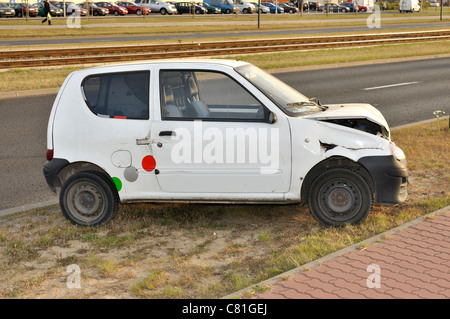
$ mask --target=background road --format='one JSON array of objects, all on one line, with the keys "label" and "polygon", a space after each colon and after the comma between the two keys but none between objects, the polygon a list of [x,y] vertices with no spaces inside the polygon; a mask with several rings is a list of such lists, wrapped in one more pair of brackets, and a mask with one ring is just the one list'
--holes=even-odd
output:
[{"label": "background road", "polygon": [[[350,67],[281,73],[275,75],[307,96],[320,98],[322,104],[337,103],[365,102],[376,106],[383,114],[391,127],[423,120],[434,118],[433,111],[437,110],[450,111],[450,72],[450,58],[435,59],[383,64],[375,64]],[[0,210],[23,205],[58,199],[56,195],[49,190],[43,177],[42,168],[45,162],[47,121],[55,96],[51,94],[31,97],[0,99],[0,113],[3,119],[0,129]]]}]

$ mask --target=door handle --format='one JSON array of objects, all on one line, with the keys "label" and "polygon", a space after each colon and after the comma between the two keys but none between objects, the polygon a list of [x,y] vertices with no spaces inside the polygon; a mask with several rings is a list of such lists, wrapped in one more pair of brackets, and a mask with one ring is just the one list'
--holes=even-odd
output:
[{"label": "door handle", "polygon": [[159,136],[163,137],[164,136],[176,136],[176,132],[174,131],[161,131],[160,133],[159,131]]},{"label": "door handle", "polygon": [[139,145],[149,145],[150,143],[150,142],[149,138],[144,138],[140,139],[136,139],[136,144]]}]

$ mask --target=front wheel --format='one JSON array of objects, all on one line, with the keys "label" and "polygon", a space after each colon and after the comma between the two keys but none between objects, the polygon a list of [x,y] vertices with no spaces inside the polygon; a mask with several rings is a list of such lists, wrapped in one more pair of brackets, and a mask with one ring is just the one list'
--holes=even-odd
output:
[{"label": "front wheel", "polygon": [[85,226],[93,226],[108,222],[114,217],[118,209],[119,198],[114,183],[103,175],[94,171],[87,171],[78,173],[70,177],[62,186],[60,196],[60,205],[63,215],[74,224]]},{"label": "front wheel", "polygon": [[309,193],[308,203],[313,216],[322,224],[326,226],[343,226],[346,224],[358,224],[365,220],[372,208],[373,199],[372,192],[366,180],[360,175],[352,170],[344,168],[334,168],[324,172],[317,177],[312,184]]}]

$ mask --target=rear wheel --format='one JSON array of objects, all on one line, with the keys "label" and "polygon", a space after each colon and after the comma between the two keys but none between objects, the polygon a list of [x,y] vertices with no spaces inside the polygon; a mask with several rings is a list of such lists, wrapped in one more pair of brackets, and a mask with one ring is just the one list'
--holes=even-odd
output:
[{"label": "rear wheel", "polygon": [[366,180],[360,175],[352,170],[344,168],[334,168],[326,171],[319,175],[312,184],[309,193],[309,200],[308,204],[313,215],[320,223],[326,226],[343,226],[346,224],[359,224],[367,217],[372,208],[372,192]]},{"label": "rear wheel", "polygon": [[117,214],[119,199],[114,183],[103,175],[94,171],[87,171],[78,173],[70,177],[62,186],[60,196],[60,205],[63,215],[74,224],[85,226],[90,226],[97,225],[108,222]]},{"label": "rear wheel", "polygon": [[119,15],[119,11],[115,10],[117,11],[114,11],[114,15],[117,16]]},{"label": "rear wheel", "polygon": [[141,15],[142,13],[142,11],[138,9],[136,12],[137,15]]},{"label": "rear wheel", "polygon": [[163,7],[160,11],[161,16],[162,15],[166,15],[168,13],[166,9],[164,8]]}]

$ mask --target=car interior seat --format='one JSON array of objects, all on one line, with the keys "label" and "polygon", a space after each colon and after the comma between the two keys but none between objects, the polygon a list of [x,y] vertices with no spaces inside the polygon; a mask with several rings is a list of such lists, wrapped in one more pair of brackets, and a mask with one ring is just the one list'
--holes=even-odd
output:
[{"label": "car interior seat", "polygon": [[183,117],[182,113],[175,104],[173,92],[170,86],[166,85],[164,86],[163,86],[161,94],[162,94],[163,117]]},{"label": "car interior seat", "polygon": [[196,116],[202,118],[208,118],[211,116],[210,111],[206,105],[202,102],[200,100],[198,87],[193,77],[189,77],[187,84],[188,94],[186,98],[187,101],[190,108],[194,110]]}]

